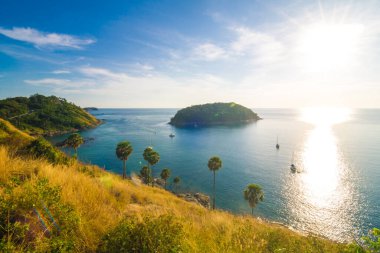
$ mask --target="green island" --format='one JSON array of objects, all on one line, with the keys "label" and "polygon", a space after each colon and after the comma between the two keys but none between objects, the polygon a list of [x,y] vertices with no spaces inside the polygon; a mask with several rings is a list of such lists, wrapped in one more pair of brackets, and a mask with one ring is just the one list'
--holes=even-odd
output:
[{"label": "green island", "polygon": [[174,117],[170,120],[169,124],[178,127],[200,127],[204,126],[225,125],[233,125],[244,124],[256,121],[262,119],[250,109],[235,103],[231,102],[229,103],[211,103],[191,106],[180,110],[176,113]]},{"label": "green island", "polygon": [[[106,171],[97,166],[86,164],[66,155],[43,138],[33,136],[19,129],[7,120],[0,118],[0,252],[188,252],[351,252],[377,252],[372,250],[379,246],[373,237],[364,239],[364,246],[353,243],[339,243],[313,235],[296,232],[283,226],[258,219],[248,215],[235,215],[223,210],[205,208],[200,205],[186,201],[161,187],[153,186],[151,171],[160,158],[159,154],[150,147],[145,148],[143,155],[148,164],[141,169],[141,177],[128,176],[126,163],[133,150],[132,144],[127,141],[121,141],[115,148],[115,159],[119,159],[124,172],[123,177]],[[250,184],[244,191],[244,196],[252,209],[263,199],[263,193],[258,185]],[[214,173],[222,167],[222,160],[217,157],[211,157],[208,163],[208,169]],[[68,138],[68,145],[77,150],[83,142],[79,134],[75,133]],[[170,176],[170,170],[166,168],[160,173],[166,187],[166,182]],[[380,234],[378,230],[374,229],[374,234],[378,238]],[[172,181],[177,184],[181,181],[177,177]],[[59,128],[53,124],[51,128]]]},{"label": "green island", "polygon": [[23,131],[32,135],[44,135],[46,136],[57,135],[84,129],[92,128],[100,124],[100,121],[83,109],[69,102],[65,99],[54,96],[45,96],[36,94],[29,97],[17,97],[0,100],[0,117],[9,121]]}]

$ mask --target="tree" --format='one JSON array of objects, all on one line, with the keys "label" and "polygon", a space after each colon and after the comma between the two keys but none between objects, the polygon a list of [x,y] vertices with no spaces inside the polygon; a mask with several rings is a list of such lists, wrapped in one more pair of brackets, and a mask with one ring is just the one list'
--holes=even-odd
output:
[{"label": "tree", "polygon": [[140,174],[142,179],[145,184],[150,184],[152,182],[151,171],[149,167],[147,166],[143,166],[141,170],[140,169]]},{"label": "tree", "polygon": [[213,209],[215,209],[215,200],[216,196],[215,189],[215,175],[216,171],[218,171],[222,166],[222,162],[220,158],[216,156],[212,157],[211,157],[208,162],[208,167],[210,171],[213,171]]},{"label": "tree", "polygon": [[76,158],[77,156],[77,150],[84,142],[84,140],[82,136],[78,133],[72,133],[65,141],[65,145],[69,147],[74,149],[75,153]]},{"label": "tree", "polygon": [[176,190],[177,190],[177,188],[181,180],[179,176],[176,176],[173,180],[174,185]]},{"label": "tree", "polygon": [[116,155],[118,158],[119,159],[123,161],[123,179],[127,178],[126,177],[126,162],[128,159],[128,158],[133,151],[133,149],[130,143],[131,142],[125,141],[121,141],[123,142],[119,142],[116,148]]},{"label": "tree", "polygon": [[368,236],[361,237],[364,242],[366,247],[369,251],[367,252],[380,252],[380,229],[376,228],[373,228],[370,232]]},{"label": "tree", "polygon": [[169,178],[171,173],[170,169],[166,168],[164,168],[161,172],[160,177],[161,175],[161,177],[165,182],[165,191],[166,189],[167,183],[167,179]]},{"label": "tree", "polygon": [[251,206],[252,212],[252,216],[253,214],[253,210],[259,202],[259,201],[263,201],[264,197],[264,193],[259,185],[255,184],[249,184],[244,191],[244,199],[248,201],[250,208]]},{"label": "tree", "polygon": [[[159,162],[160,158],[158,152],[154,151],[152,147],[147,147],[144,151],[143,155],[144,161],[145,159],[148,163],[148,167],[150,170],[150,166],[153,166]],[[153,185],[153,179],[152,181],[152,187]]]}]

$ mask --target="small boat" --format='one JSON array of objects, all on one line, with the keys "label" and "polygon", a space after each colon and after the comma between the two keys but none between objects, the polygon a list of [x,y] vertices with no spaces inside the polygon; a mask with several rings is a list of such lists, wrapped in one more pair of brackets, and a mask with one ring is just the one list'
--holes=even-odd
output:
[{"label": "small boat", "polygon": [[297,170],[296,166],[292,163],[290,166],[291,173],[292,172],[294,173],[298,171]]},{"label": "small boat", "polygon": [[171,133],[169,136],[170,138],[174,138],[175,136],[175,134]]},{"label": "small boat", "polygon": [[276,147],[277,151],[280,147],[280,146],[278,142],[278,137],[277,135],[277,140]]},{"label": "small boat", "polygon": [[297,171],[297,169],[294,163],[294,153],[293,151],[292,158],[290,168],[290,169],[292,173],[296,173]]}]

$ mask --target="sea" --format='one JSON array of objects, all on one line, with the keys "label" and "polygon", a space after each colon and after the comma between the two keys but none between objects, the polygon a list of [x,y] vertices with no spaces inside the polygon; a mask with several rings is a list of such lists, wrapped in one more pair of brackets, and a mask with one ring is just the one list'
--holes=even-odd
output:
[{"label": "sea", "polygon": [[[222,167],[216,174],[216,207],[237,214],[251,214],[251,209],[243,197],[243,192],[246,186],[252,183],[260,185],[264,192],[264,199],[254,210],[254,215],[271,222],[278,222],[292,229],[315,234],[339,241],[350,241],[367,234],[372,227],[380,227],[380,109],[331,109],[327,108],[291,109],[274,109],[252,108],[263,119],[251,124],[234,126],[218,126],[198,128],[176,128],[168,124],[178,109],[99,109],[90,113],[105,122],[96,128],[84,131],[79,134],[90,140],[79,148],[79,159],[84,162],[97,165],[107,170],[118,174],[122,174],[122,161],[118,160],[115,154],[115,149],[118,142],[127,140],[133,145],[133,152],[127,162],[127,174],[138,173],[146,163],[142,155],[145,148],[151,145],[160,155],[160,162],[153,167],[153,173],[157,178],[163,168],[171,169],[170,188],[173,177],[179,176],[181,181],[178,191],[187,192],[201,192],[212,196],[212,173],[207,166],[208,159],[213,156],[219,156],[222,161]],[[68,135],[61,135],[49,139],[54,143],[61,141]],[[290,164],[295,164],[296,172],[290,170]],[[73,150],[64,149],[68,154]],[[281,148],[276,149],[277,141]],[[174,134],[173,138],[168,136]]]}]

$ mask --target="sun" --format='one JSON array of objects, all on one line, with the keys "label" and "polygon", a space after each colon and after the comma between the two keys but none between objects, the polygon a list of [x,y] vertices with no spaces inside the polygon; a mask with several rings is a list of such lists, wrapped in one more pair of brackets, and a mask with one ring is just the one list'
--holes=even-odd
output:
[{"label": "sun", "polygon": [[299,35],[297,48],[300,58],[300,63],[304,69],[318,72],[335,70],[345,68],[354,63],[356,57],[359,49],[359,44],[361,36],[363,30],[363,26],[359,24],[353,24],[347,23],[343,24],[329,23],[315,23],[303,26]]}]

